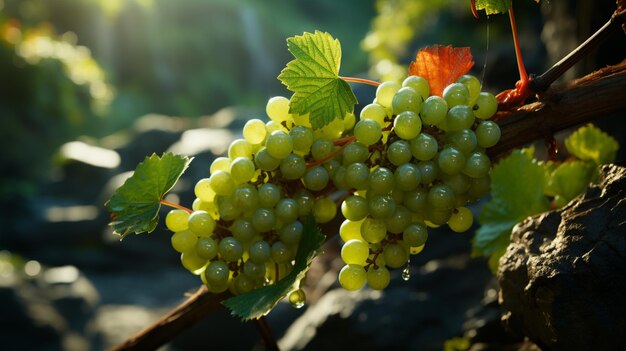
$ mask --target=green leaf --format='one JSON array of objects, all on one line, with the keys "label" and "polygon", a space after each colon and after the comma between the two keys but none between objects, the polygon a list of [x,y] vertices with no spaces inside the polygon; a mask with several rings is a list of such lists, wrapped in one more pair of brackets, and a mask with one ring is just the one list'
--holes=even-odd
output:
[{"label": "green leaf", "polygon": [[594,172],[597,166],[592,162],[588,161],[580,161],[577,160],[563,163],[551,173],[546,188],[546,195],[554,196],[558,206],[561,207],[569,202],[574,198],[585,191],[594,176]]},{"label": "green leaf", "polygon": [[475,3],[476,10],[485,10],[486,14],[489,15],[503,13],[507,13],[512,4],[512,0],[476,0]]},{"label": "green leaf", "polygon": [[113,227],[115,233],[121,235],[122,238],[131,233],[139,234],[145,232],[151,232],[155,229],[158,222],[158,212],[160,208],[160,200],[175,184],[193,159],[169,153],[164,153],[161,158],[154,154],[138,164],[132,176],[128,178],[122,186],[118,188],[105,205],[111,214],[112,221],[109,225]]},{"label": "green leaf", "polygon": [[328,33],[317,31],[313,34],[305,33],[301,36],[287,38],[288,48],[295,58],[282,71],[278,78],[288,89],[294,92],[290,102],[290,113],[302,115],[308,114],[312,127],[318,129],[338,118],[343,119],[347,112],[352,112],[357,100],[347,82],[339,78],[339,72],[341,56],[341,47],[339,41],[335,39]]},{"label": "green leaf", "polygon": [[565,140],[565,145],[569,153],[581,160],[589,160],[594,162],[598,165],[614,162],[619,145],[616,140],[591,124],[580,128]]},{"label": "green leaf", "polygon": [[229,298],[222,303],[230,309],[232,314],[246,320],[258,318],[270,312],[273,307],[288,294],[297,288],[299,283],[305,276],[311,262],[317,256],[324,241],[325,237],[317,226],[313,216],[309,216],[305,224],[302,238],[299,244],[295,259],[295,264],[292,271],[280,281],[273,285],[269,285],[239,296]]},{"label": "green leaf", "polygon": [[545,211],[549,209],[548,201],[544,194],[547,177],[546,166],[533,159],[534,149],[514,150],[508,157],[501,160],[491,171],[492,199],[484,205],[478,219],[481,226],[476,232],[473,242],[473,249],[475,254],[491,256],[490,262],[497,262],[497,258],[501,256],[509,242],[511,230],[518,222],[527,217]]}]

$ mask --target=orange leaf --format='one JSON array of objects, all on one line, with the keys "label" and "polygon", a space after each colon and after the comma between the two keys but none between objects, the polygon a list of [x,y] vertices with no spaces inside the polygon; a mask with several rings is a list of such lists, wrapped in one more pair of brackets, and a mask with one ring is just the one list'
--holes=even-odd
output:
[{"label": "orange leaf", "polygon": [[443,91],[446,86],[454,82],[460,77],[468,72],[474,64],[471,53],[469,48],[465,47],[461,48],[454,48],[451,46],[441,46],[438,45],[422,49],[417,53],[415,61],[411,62],[409,70],[409,75],[416,75],[425,78],[428,82],[430,86],[430,94],[441,96]]}]

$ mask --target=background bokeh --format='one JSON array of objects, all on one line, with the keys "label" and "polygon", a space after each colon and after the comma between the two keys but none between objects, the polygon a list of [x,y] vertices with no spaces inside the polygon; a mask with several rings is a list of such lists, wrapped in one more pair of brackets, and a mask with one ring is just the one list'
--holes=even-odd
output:
[{"label": "background bokeh", "polygon": [[[162,223],[154,233],[128,237],[122,243],[111,233],[103,204],[140,161],[153,152],[171,151],[196,158],[168,199],[190,205],[194,181],[207,176],[211,160],[222,154],[248,118],[264,118],[265,101],[272,96],[289,94],[275,77],[291,58],[284,39],[305,31],[326,30],[341,41],[343,51],[341,75],[400,80],[418,48],[435,44],[471,47],[476,63],[472,72],[482,80],[486,90],[495,92],[512,86],[518,77],[507,16],[473,19],[466,0],[321,0],[315,1],[293,0],[0,0],[0,310],[0,348],[8,350],[93,350],[110,348],[145,326],[185,298],[201,281],[182,269]],[[305,286],[310,301],[301,311],[281,303],[267,319],[284,349],[310,349],[350,347],[434,350],[475,340],[492,323],[491,338],[499,337],[496,284],[483,261],[470,256],[470,234],[462,236],[441,230],[434,232],[424,253],[411,261],[412,277],[407,283],[396,277],[388,291],[347,293],[337,288],[336,242],[331,240],[311,271]],[[604,23],[611,13],[611,3],[567,1],[536,4],[532,1],[515,1],[527,71],[541,73]],[[163,349],[260,349],[254,325],[231,319],[224,309],[179,337]],[[626,49],[623,36],[616,36],[566,74],[567,80],[623,59]],[[604,115],[599,124],[624,144],[624,124]],[[360,101],[372,100],[373,91],[370,87],[353,86]]]}]

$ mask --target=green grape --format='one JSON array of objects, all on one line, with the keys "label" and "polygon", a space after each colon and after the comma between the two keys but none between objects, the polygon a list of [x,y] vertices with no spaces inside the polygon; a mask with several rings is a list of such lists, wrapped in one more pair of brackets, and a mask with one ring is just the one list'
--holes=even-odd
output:
[{"label": "green grape", "polygon": [[431,96],[426,99],[422,105],[421,112],[420,114],[422,119],[423,123],[430,125],[436,125],[442,122],[445,118],[447,114],[448,108],[447,102],[442,98],[438,96]]},{"label": "green grape", "polygon": [[409,258],[409,254],[408,249],[404,246],[397,243],[392,243],[384,247],[383,251],[383,255],[385,262],[388,267],[395,268],[399,268],[406,264]]},{"label": "green grape", "polygon": [[343,120],[339,118],[334,118],[331,122],[320,129],[314,131],[314,136],[319,136],[327,138],[333,140],[340,138],[344,130],[344,124]]},{"label": "green grape", "polygon": [[296,220],[299,216],[299,207],[298,203],[295,199],[289,198],[282,198],[277,204],[275,209],[275,213],[278,219],[284,223],[288,223]]},{"label": "green grape", "polygon": [[411,247],[418,247],[424,245],[428,237],[427,229],[424,225],[418,224],[411,224],[406,227],[403,233],[403,238],[402,236],[404,242]]},{"label": "green grape", "polygon": [[211,164],[210,168],[210,172],[211,174],[221,170],[222,171],[229,172],[230,169],[231,159],[227,157],[216,157]]},{"label": "green grape", "polygon": [[341,253],[341,257],[344,263],[349,264],[354,264],[364,266],[369,255],[369,244],[362,240],[353,239],[348,241],[342,246]]},{"label": "green grape", "polygon": [[271,183],[265,183],[258,188],[259,205],[260,207],[271,208],[277,204],[281,197],[281,191],[279,187]]},{"label": "green grape", "polygon": [[194,249],[198,238],[195,234],[188,230],[182,230],[184,231],[175,232],[171,237],[171,244],[175,251],[180,252],[180,253],[184,252],[188,252]]},{"label": "green grape", "polygon": [[365,106],[361,111],[360,115],[360,119],[371,119],[377,122],[381,127],[385,126],[385,120],[387,117],[387,110],[383,106],[376,103],[372,103]]},{"label": "green grape", "polygon": [[467,192],[470,186],[470,182],[469,178],[465,175],[461,173],[458,173],[453,175],[444,175],[443,179],[445,184],[449,186],[457,196],[464,194]]},{"label": "green grape", "polygon": [[244,184],[237,188],[234,192],[232,196],[233,204],[242,212],[248,212],[256,210],[259,206],[259,198],[257,189],[253,185],[249,184]]},{"label": "green grape", "polygon": [[401,88],[401,85],[395,82],[389,81],[384,82],[377,87],[376,94],[376,101],[381,105],[386,108],[391,108],[393,99],[398,90]]},{"label": "green grape", "polygon": [[388,232],[395,234],[399,234],[403,232],[407,226],[411,223],[412,215],[404,206],[398,205],[395,212],[389,217],[385,220],[385,224]]},{"label": "green grape", "polygon": [[386,225],[383,220],[375,219],[368,216],[363,222],[360,229],[361,237],[366,241],[373,244],[381,242],[385,238],[387,231]]},{"label": "green grape", "polygon": [[253,261],[250,259],[244,263],[243,268],[243,273],[254,280],[260,279],[264,278],[266,272],[266,268],[265,261],[262,263],[258,264]]},{"label": "green grape", "polygon": [[299,208],[299,216],[303,216],[307,215],[313,210],[315,198],[313,197],[311,193],[303,189],[299,189],[295,194],[294,199],[298,202]]},{"label": "green grape", "polygon": [[357,141],[367,146],[371,145],[377,142],[381,138],[382,134],[382,130],[380,125],[376,121],[369,119],[364,119],[357,122],[353,130],[354,135]]},{"label": "green grape", "polygon": [[390,280],[390,273],[386,267],[382,266],[375,267],[370,267],[366,274],[366,278],[368,286],[372,289],[377,290],[382,290],[386,288],[389,284]]},{"label": "green grape", "polygon": [[207,262],[207,261],[196,254],[195,251],[189,251],[181,253],[181,262],[184,268],[196,275],[201,274]]},{"label": "green grape", "polygon": [[437,159],[437,163],[439,168],[442,172],[446,174],[453,175],[460,172],[464,168],[466,160],[465,156],[461,152],[455,148],[450,146],[447,146],[440,152]]},{"label": "green grape", "polygon": [[288,121],[290,119],[289,108],[289,99],[281,96],[276,96],[269,99],[266,106],[266,113],[271,120],[277,123],[280,123],[284,121]]},{"label": "green grape", "polygon": [[217,196],[217,204],[219,216],[222,219],[228,221],[233,220],[241,215],[241,210],[235,204],[232,196]]},{"label": "green grape", "polygon": [[307,189],[314,191],[319,191],[325,188],[329,181],[329,174],[327,170],[323,167],[319,166],[315,166],[307,171],[302,178],[302,182]]},{"label": "green grape", "polygon": [[411,163],[406,163],[396,169],[394,173],[395,186],[400,190],[405,191],[411,191],[416,189],[419,184],[421,179],[421,175],[419,170],[417,166]]},{"label": "green grape", "polygon": [[217,171],[212,173],[209,179],[210,184],[213,191],[218,195],[226,196],[230,195],[234,192],[235,188],[235,183],[230,174],[224,171]]},{"label": "green grape", "polygon": [[264,122],[258,119],[252,119],[247,121],[243,128],[242,132],[245,140],[252,144],[258,144],[262,143],[265,139],[267,132],[266,127]]},{"label": "green grape", "polygon": [[293,258],[293,254],[290,248],[280,241],[277,241],[272,244],[270,252],[271,259],[278,264],[290,262]]},{"label": "green grape", "polygon": [[368,202],[369,212],[371,216],[376,219],[385,219],[391,216],[395,212],[396,208],[396,204],[392,197],[388,195],[374,195],[372,196],[368,196]]},{"label": "green grape", "polygon": [[471,128],[474,122],[475,117],[470,107],[466,105],[456,105],[449,110],[446,116],[446,121],[447,131],[452,132],[458,131],[464,129]]},{"label": "green grape", "polygon": [[333,183],[335,187],[339,190],[348,190],[350,187],[346,180],[346,167],[342,166],[339,166],[333,173],[331,177]]},{"label": "green grape", "polygon": [[303,176],[306,170],[306,163],[302,157],[294,154],[290,154],[286,157],[280,161],[280,169],[281,173],[286,179],[290,180],[294,180],[299,178]]},{"label": "green grape", "polygon": [[247,275],[243,274],[240,274],[233,278],[233,287],[236,295],[237,294],[244,294],[254,289],[254,284],[252,280]]},{"label": "green grape", "polygon": [[353,112],[349,112],[344,116],[343,123],[343,130],[346,131],[352,130],[356,122],[356,117],[354,113]]},{"label": "green grape", "polygon": [[468,230],[472,226],[473,222],[473,216],[471,212],[468,208],[464,207],[458,207],[453,210],[448,222],[450,229],[458,233],[464,232]]},{"label": "green grape", "polygon": [[293,146],[293,150],[302,154],[306,154],[309,152],[314,141],[313,133],[311,129],[303,126],[295,126],[290,132],[290,136],[292,140]]},{"label": "green grape", "polygon": [[347,166],[353,163],[361,162],[365,162],[369,156],[369,152],[368,148],[364,145],[358,142],[353,142],[346,146],[342,152],[343,160],[342,158],[342,163]]},{"label": "green grape", "polygon": [[466,86],[460,83],[452,83],[445,88],[443,92],[443,97],[447,104],[448,108],[452,109],[451,108],[458,105],[468,105],[470,96],[469,92]]},{"label": "green grape", "polygon": [[188,229],[188,221],[190,214],[186,211],[178,209],[174,209],[169,211],[166,217],[166,226],[170,231],[174,232],[178,232],[183,231]]},{"label": "green grape", "polygon": [[490,187],[491,185],[490,178],[488,175],[480,178],[474,178],[470,179],[470,187],[468,191],[468,195],[473,198],[476,199],[480,198],[486,195],[490,192]]},{"label": "green grape", "polygon": [[345,180],[348,185],[352,188],[360,190],[361,189],[368,189],[369,173],[369,168],[363,163],[354,163],[347,166],[346,171]]},{"label": "green grape", "polygon": [[249,253],[249,259],[256,264],[259,265],[263,264],[269,260],[271,256],[271,247],[269,243],[264,240],[259,240],[250,244],[248,251]]},{"label": "green grape", "polygon": [[469,101],[471,102],[475,101],[478,97],[481,90],[481,84],[479,80],[475,76],[469,75],[462,75],[456,82],[463,84],[467,89],[469,93]]},{"label": "green grape", "polygon": [[306,296],[303,290],[302,289],[298,289],[293,291],[289,294],[288,299],[291,305],[296,308],[300,308],[304,306],[306,300]]},{"label": "green grape", "polygon": [[252,146],[249,142],[244,139],[235,139],[230,145],[228,151],[228,157],[232,160],[238,157],[252,158],[252,150],[253,150]]},{"label": "green grape", "polygon": [[204,178],[199,180],[196,184],[194,188],[194,193],[197,198],[204,202],[212,202],[214,199],[216,194],[211,187],[209,178]]},{"label": "green grape", "polygon": [[335,217],[337,210],[335,203],[332,199],[325,196],[315,200],[313,208],[313,214],[315,219],[317,223],[321,224],[326,223],[330,221]]},{"label": "green grape", "polygon": [[403,87],[409,87],[414,89],[419,95],[422,99],[422,101],[428,98],[430,94],[430,89],[427,80],[419,76],[412,75],[407,77],[402,84]]},{"label": "green grape", "polygon": [[473,178],[481,178],[486,176],[491,168],[491,164],[490,160],[488,156],[481,152],[474,152],[468,157],[464,168],[463,173]]},{"label": "green grape", "polygon": [[198,256],[206,260],[212,259],[217,255],[218,251],[218,246],[216,242],[213,238],[207,237],[199,237],[196,243],[195,250]]},{"label": "green grape", "polygon": [[281,160],[275,158],[270,155],[265,147],[263,147],[256,153],[254,157],[254,161],[257,167],[262,170],[267,171],[272,171],[276,169],[280,164]]},{"label": "green grape", "polygon": [[403,112],[408,111],[414,112],[416,114],[420,112],[421,104],[423,100],[419,93],[411,87],[403,87],[397,91],[392,100],[392,108],[393,114],[397,115]]},{"label": "green grape", "polygon": [[271,230],[275,226],[276,222],[276,218],[274,210],[266,208],[258,208],[254,213],[251,220],[254,228],[260,232],[267,232]]},{"label": "green grape", "polygon": [[337,157],[331,159],[323,163],[322,165],[328,172],[331,177],[338,168],[342,166],[341,160],[340,162],[341,156],[337,154]]},{"label": "green grape", "polygon": [[452,213],[452,209],[437,209],[432,207],[428,207],[426,215],[426,224],[430,226],[437,227],[447,223]]},{"label": "green grape", "polygon": [[431,160],[436,156],[438,149],[438,142],[434,137],[429,134],[425,133],[421,133],[415,138],[410,140],[409,144],[412,155],[417,159],[423,161]]},{"label": "green grape", "polygon": [[404,140],[397,140],[390,144],[387,150],[387,158],[392,164],[396,166],[400,166],[406,164],[411,160],[412,156],[411,149],[409,143]]},{"label": "green grape", "polygon": [[475,117],[479,119],[485,120],[491,118],[497,111],[498,107],[498,103],[496,98],[494,95],[487,92],[481,92],[475,101],[472,109]]},{"label": "green grape", "polygon": [[408,192],[404,195],[404,200],[403,204],[410,210],[414,212],[420,213],[426,210],[428,194],[423,188],[419,188],[415,190]]},{"label": "green grape", "polygon": [[358,221],[365,218],[368,214],[368,203],[366,199],[357,195],[353,195],[346,198],[343,202],[341,206],[342,213],[345,218],[354,221]]},{"label": "green grape", "polygon": [[198,198],[197,198],[193,201],[192,206],[192,210],[195,211],[201,210],[205,211],[209,213],[214,217],[216,217],[217,209],[217,207],[214,201],[205,202]]},{"label": "green grape", "polygon": [[242,184],[248,182],[254,176],[256,169],[254,163],[250,159],[243,157],[237,157],[232,161],[230,169],[230,174],[235,184]]},{"label": "green grape", "polygon": [[430,189],[428,193],[428,207],[434,210],[451,210],[454,204],[455,196],[453,189],[447,185],[443,184],[437,184]]},{"label": "green grape", "polygon": [[225,237],[220,241],[219,246],[219,253],[222,259],[229,262],[235,262],[241,258],[244,250],[242,244],[236,238],[232,237]]},{"label": "green grape", "polygon": [[500,128],[495,122],[489,121],[481,121],[478,125],[475,132],[477,138],[477,142],[480,147],[487,148],[491,147],[497,144],[500,138],[501,134]]},{"label": "green grape", "polygon": [[468,129],[462,129],[460,130],[449,134],[448,143],[453,146],[464,154],[468,154],[472,152],[476,148],[477,144],[477,139],[475,134],[472,130]]},{"label": "green grape", "polygon": [[258,234],[250,220],[241,218],[237,218],[233,223],[230,228],[232,235],[238,240],[243,243],[248,242],[252,239]]},{"label": "green grape", "polygon": [[317,161],[322,160],[327,158],[334,149],[334,143],[328,139],[324,138],[317,138],[313,143],[311,147],[311,155],[313,159]]},{"label": "green grape", "polygon": [[384,167],[380,167],[375,169],[370,173],[369,178],[369,189],[371,194],[386,194],[393,190],[395,184],[394,183],[395,178],[393,172]]},{"label": "green grape", "polygon": [[438,167],[436,163],[432,161],[420,161],[417,165],[419,172],[421,176],[420,182],[425,185],[433,183],[436,179],[438,174]]},{"label": "green grape", "polygon": [[277,159],[283,159],[292,152],[293,148],[293,143],[291,137],[286,132],[278,130],[273,132],[267,137],[266,141],[265,146],[269,155]]},{"label": "green grape", "polygon": [[348,264],[341,269],[338,280],[341,286],[345,289],[351,291],[355,291],[361,289],[365,285],[366,281],[366,272],[363,266],[354,264]]},{"label": "green grape", "polygon": [[194,211],[188,218],[188,224],[189,230],[199,237],[210,237],[215,229],[216,225],[215,221],[208,212],[200,210],[201,211]]},{"label": "green grape", "polygon": [[413,139],[418,136],[421,130],[422,126],[421,120],[417,114],[412,111],[405,111],[398,114],[394,120],[394,130],[396,134],[401,138],[407,140]]},{"label": "green grape", "polygon": [[275,122],[270,120],[270,121],[266,123],[266,125],[267,135],[265,136],[269,135],[275,131],[281,131],[286,132],[288,131],[287,128],[280,123]]},{"label": "green grape", "polygon": [[227,288],[228,282],[230,275],[230,271],[227,264],[224,261],[219,260],[215,261],[212,261],[207,267],[203,275],[205,279],[207,284],[219,290],[225,291]]},{"label": "green grape", "polygon": [[312,126],[309,119],[309,114],[300,115],[294,114],[293,113],[292,117],[295,125],[302,126],[304,126],[308,128],[312,128]]},{"label": "green grape", "polygon": [[294,220],[294,221],[283,226],[279,231],[279,239],[287,245],[290,246],[295,245],[299,243],[302,235],[303,229],[303,225],[300,221]]},{"label": "green grape", "polygon": [[355,239],[363,240],[361,233],[361,225],[363,222],[363,220],[359,221],[351,221],[347,219],[342,222],[340,228],[339,233],[342,240],[346,242],[350,240]]}]

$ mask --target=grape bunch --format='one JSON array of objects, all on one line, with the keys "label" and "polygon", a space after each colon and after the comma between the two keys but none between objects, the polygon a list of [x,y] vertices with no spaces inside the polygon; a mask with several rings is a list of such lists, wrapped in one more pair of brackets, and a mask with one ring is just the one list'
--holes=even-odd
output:
[{"label": "grape bunch", "polygon": [[[390,282],[389,268],[400,268],[408,262],[410,255],[420,253],[427,239],[427,228],[446,224],[456,232],[466,231],[474,221],[465,204],[488,193],[490,161],[484,150],[496,144],[500,136],[498,125],[488,120],[497,111],[497,102],[492,94],[480,91],[481,85],[475,77],[467,75],[445,88],[442,97],[430,95],[427,80],[417,76],[409,76],[403,83],[385,82],[377,88],[375,101],[362,108],[358,121],[353,113],[338,117],[321,129],[312,129],[308,116],[289,114],[289,98],[272,97],[265,108],[270,120],[250,119],[243,128],[243,138],[234,140],[229,147],[227,156],[216,158],[210,166],[210,177],[197,181],[192,213],[177,209],[169,212],[166,218],[167,228],[174,232],[171,239],[172,247],[181,254],[182,266],[201,277],[209,291],[241,294],[278,281],[292,270],[297,247],[303,234],[305,218],[313,214],[317,223],[332,221],[340,211],[345,219],[338,231],[344,243],[340,254],[345,264],[339,275],[339,282],[346,290],[358,290],[366,284],[375,289],[384,289]],[[297,306],[302,305],[305,298],[303,290],[299,289],[291,293],[288,300]]]}]

